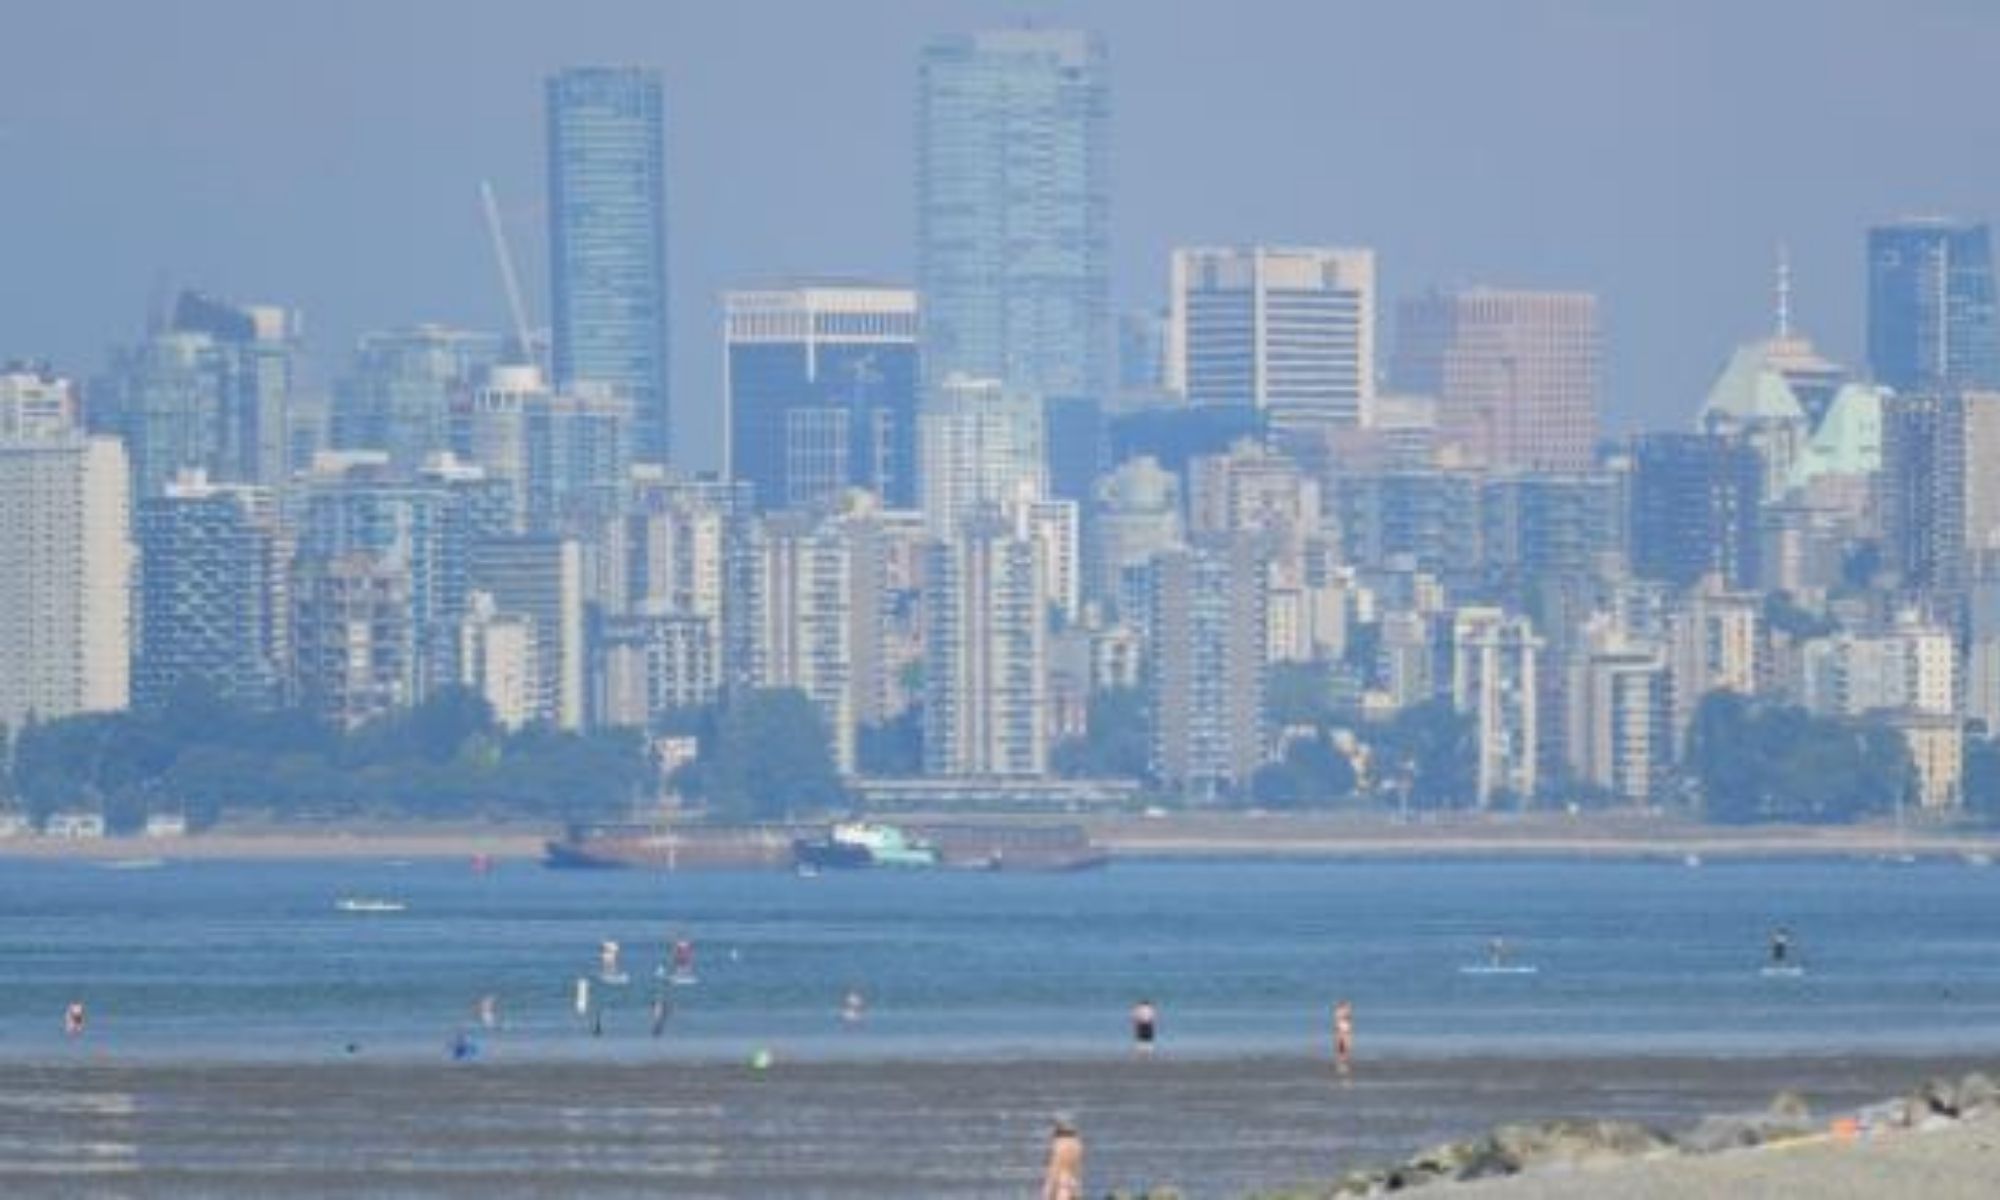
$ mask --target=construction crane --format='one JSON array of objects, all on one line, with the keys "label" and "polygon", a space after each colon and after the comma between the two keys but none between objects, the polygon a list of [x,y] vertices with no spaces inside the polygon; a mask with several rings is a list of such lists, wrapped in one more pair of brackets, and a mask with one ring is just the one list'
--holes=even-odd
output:
[{"label": "construction crane", "polygon": [[535,365],[526,311],[500,215],[495,193],[489,181],[482,180],[480,186],[486,221],[512,317],[518,361],[524,365]]}]

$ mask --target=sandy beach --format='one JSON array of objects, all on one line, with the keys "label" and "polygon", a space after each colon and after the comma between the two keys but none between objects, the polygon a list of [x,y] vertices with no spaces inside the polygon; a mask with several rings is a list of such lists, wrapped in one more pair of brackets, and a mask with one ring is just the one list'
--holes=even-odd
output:
[{"label": "sandy beach", "polygon": [[1920,1197],[1924,1200],[1987,1200],[2000,1185],[2000,1118],[1990,1116],[1938,1129],[1899,1131],[1862,1139],[1838,1139],[1829,1135],[1704,1157],[1676,1157],[1440,1188],[1440,1197],[1468,1200],[1682,1200],[1687,1197],[1810,1197],[1814,1200],[1880,1200],[1891,1197]]},{"label": "sandy beach", "polygon": [[[1794,1087],[1829,1114],[1893,1095],[1927,1074],[1962,1071],[1968,1064],[1908,1058],[1753,1060],[1634,1058],[1545,1061],[1495,1059],[1366,1061],[1343,1083],[1324,1060],[1286,1059],[1039,1061],[799,1062],[779,1053],[768,1072],[736,1064],[593,1065],[568,1063],[373,1062],[364,1057],[293,1065],[139,1064],[94,1060],[86,1043],[75,1058],[11,1064],[0,1078],[0,1194],[11,1196],[525,1196],[830,1197],[1017,1197],[1030,1191],[1051,1113],[1073,1113],[1086,1134],[1091,1194],[1172,1184],[1186,1197],[1235,1197],[1337,1175],[1508,1119],[1583,1113],[1684,1128],[1701,1113],[1761,1107],[1779,1087]],[[1594,1191],[1499,1192],[1495,1195],[1601,1195]]]}]

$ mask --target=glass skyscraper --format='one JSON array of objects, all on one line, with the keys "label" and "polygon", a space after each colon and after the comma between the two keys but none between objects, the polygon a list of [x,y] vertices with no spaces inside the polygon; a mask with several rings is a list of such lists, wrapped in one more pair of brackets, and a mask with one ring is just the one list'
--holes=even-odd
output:
[{"label": "glass skyscraper", "polygon": [[549,201],[555,375],[561,389],[583,380],[612,385],[630,398],[635,416],[636,453],[643,460],[665,462],[670,448],[662,88],[657,72],[635,68],[576,68],[556,74],[547,81]]},{"label": "glass skyscraper", "polygon": [[999,380],[1010,388],[1048,396],[1101,395],[1109,376],[1108,256],[1109,252],[1108,131],[1109,94],[1104,43],[1097,35],[1076,31],[1020,29],[940,37],[924,48],[920,70],[918,137],[919,275],[925,314],[925,370],[931,381],[956,373]]},{"label": "glass skyscraper", "polygon": [[1868,361],[1876,382],[1903,392],[2000,387],[2000,329],[1996,328],[1994,268],[1988,226],[1940,219],[1905,221],[1869,230]]}]

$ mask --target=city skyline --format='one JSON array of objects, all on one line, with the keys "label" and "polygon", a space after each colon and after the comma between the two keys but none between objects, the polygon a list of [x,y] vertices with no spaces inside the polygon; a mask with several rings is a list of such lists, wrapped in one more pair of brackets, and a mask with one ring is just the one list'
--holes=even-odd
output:
[{"label": "city skyline", "polygon": [[[1468,42],[1504,47],[1539,28],[1551,42],[1520,50],[1548,79],[1523,78],[1441,46],[1432,89],[1382,90],[1393,71],[1416,61],[1420,20],[1364,9],[1327,14],[1279,5],[1257,29],[1226,29],[1213,12],[1181,13],[1178,32],[1120,4],[932,7],[887,3],[869,8],[880,20],[843,22],[807,9],[763,5],[748,13],[666,13],[599,5],[526,45],[506,38],[458,93],[434,95],[417,64],[466,32],[443,8],[415,16],[392,43],[364,38],[375,16],[307,14],[264,55],[221,62],[200,41],[232,6],[196,7],[169,31],[128,12],[92,50],[141,79],[154,67],[139,45],[174,44],[177,79],[200,62],[212,88],[145,89],[163,102],[144,117],[97,113],[82,127],[53,110],[76,86],[30,65],[1,86],[0,144],[38,160],[55,193],[83,196],[94,237],[80,242],[38,192],[13,191],[0,205],[11,260],[49,281],[31,306],[0,306],[6,353],[51,357],[67,375],[90,376],[110,343],[132,340],[160,281],[302,310],[319,387],[362,332],[426,320],[504,329],[504,304],[477,210],[477,180],[493,177],[530,278],[542,272],[539,79],[560,67],[604,59],[658,67],[675,120],[667,165],[678,239],[674,271],[677,419],[687,430],[685,465],[713,466],[720,450],[720,292],[765,278],[834,271],[902,281],[915,279],[912,167],[918,47],[940,33],[1032,20],[1101,30],[1110,50],[1114,307],[1162,304],[1171,245],[1255,241],[1371,245],[1381,258],[1383,302],[1461,282],[1596,291],[1604,304],[1606,430],[1682,425],[1729,347],[1769,326],[1768,269],[1778,241],[1793,249],[1796,323],[1838,361],[1862,360],[1859,232],[1912,211],[1987,216],[1991,195],[1977,166],[1936,149],[1991,140],[1991,106],[1935,103],[1931,138],[1868,136],[1887,116],[1835,84],[1865,61],[1878,81],[1964,87],[1936,61],[1993,44],[2000,22],[1974,8],[1939,4],[1895,20],[1929,29],[1925,62],[1882,33],[1891,17],[1778,6],[1732,21],[1725,40],[1694,14],[1634,13],[1558,22],[1458,11]],[[848,49],[835,102],[812,102],[814,88],[762,89],[754,103],[714,104],[724,83],[686,47],[740,48],[772,13]],[[1273,67],[1249,90],[1241,77],[1207,80],[1205,109],[1166,85],[1198,40]],[[1291,43],[1343,32],[1379,48],[1330,89],[1311,90]],[[299,47],[320,42],[383,68],[377,97],[300,62]],[[1709,184],[1779,161],[1797,164],[1786,179],[1720,203]],[[1752,80],[1749,62],[1781,45],[1804,82],[1787,94]],[[360,195],[317,168],[330,155],[359,180],[388,169],[395,185]],[[1868,171],[1830,170],[1850,141],[1879,147]],[[79,37],[68,14],[32,14],[46,43]],[[151,172],[145,205],[108,181],[130,169]],[[728,155],[734,139],[769,135],[786,154]],[[242,88],[278,97],[261,114],[220,102]],[[772,78],[810,78],[782,47],[769,46]],[[295,66],[280,96],[267,72],[282,61]],[[807,213],[815,203],[839,226],[834,237]],[[1192,172],[1177,146],[1207,155]],[[1662,64],[1632,61],[1663,45]],[[1480,166],[1518,163],[1499,179]],[[1477,114],[1463,101],[1484,84]]]}]

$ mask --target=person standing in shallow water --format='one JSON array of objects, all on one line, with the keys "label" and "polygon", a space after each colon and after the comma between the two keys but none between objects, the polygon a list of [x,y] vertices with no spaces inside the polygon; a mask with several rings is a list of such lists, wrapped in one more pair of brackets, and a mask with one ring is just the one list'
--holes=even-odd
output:
[{"label": "person standing in shallow water", "polygon": [[1135,1048],[1142,1054],[1152,1054],[1155,1044],[1157,1029],[1157,1011],[1150,1000],[1142,999],[1131,1010],[1131,1019]]},{"label": "person standing in shallow water", "polygon": [[1082,1200],[1084,1150],[1082,1141],[1073,1121],[1059,1114],[1055,1119],[1050,1139],[1048,1157],[1040,1200]]},{"label": "person standing in shallow water", "polygon": [[1334,1011],[1334,1049],[1337,1068],[1343,1076],[1350,1072],[1353,1047],[1353,1009],[1349,1000],[1343,999],[1336,1004]]}]

